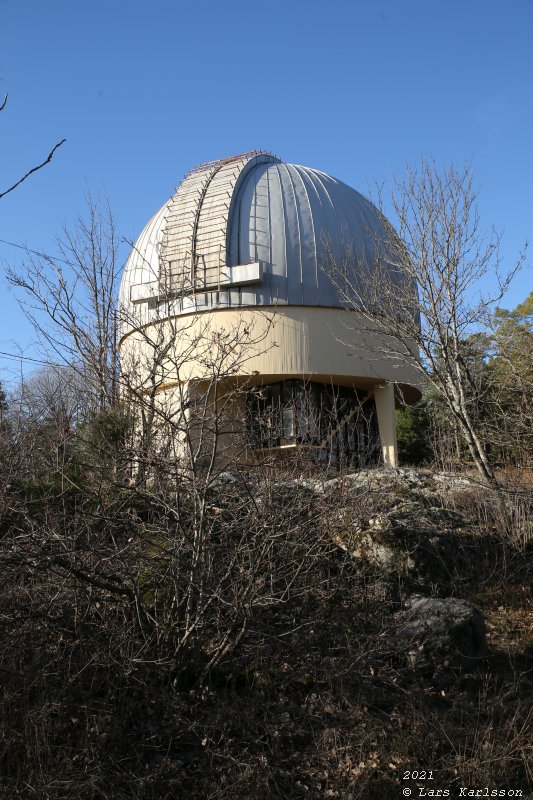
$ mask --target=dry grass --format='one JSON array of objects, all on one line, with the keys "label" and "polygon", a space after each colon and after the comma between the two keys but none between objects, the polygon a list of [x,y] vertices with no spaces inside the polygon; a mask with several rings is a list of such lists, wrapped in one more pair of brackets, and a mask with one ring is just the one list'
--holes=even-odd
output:
[{"label": "dry grass", "polygon": [[11,571],[0,601],[1,638],[0,797],[43,800],[132,800],[177,800],[182,798],[276,800],[284,798],[385,800],[400,797],[404,770],[433,769],[436,786],[489,785],[533,790],[532,762],[533,686],[531,629],[531,561],[520,541],[508,539],[485,499],[455,495],[454,504],[469,516],[472,536],[492,535],[494,562],[481,569],[478,583],[469,577],[469,597],[486,613],[489,645],[487,657],[475,665],[419,671],[407,667],[389,647],[395,612],[406,587],[340,552],[327,548],[307,576],[305,586],[277,604],[257,608],[237,651],[220,664],[202,685],[195,681],[193,661],[187,667],[188,680],[174,685],[172,668],[141,659],[138,633],[122,606],[104,593],[45,572],[33,577]]}]

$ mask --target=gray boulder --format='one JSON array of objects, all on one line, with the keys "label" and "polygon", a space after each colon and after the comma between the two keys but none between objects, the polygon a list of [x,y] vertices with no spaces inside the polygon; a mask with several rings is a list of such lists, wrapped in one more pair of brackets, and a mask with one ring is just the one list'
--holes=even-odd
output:
[{"label": "gray boulder", "polygon": [[486,626],[482,615],[472,604],[465,600],[454,598],[423,597],[419,595],[413,595],[410,600],[410,607],[396,614],[395,619],[397,627],[391,639],[395,650],[405,656],[409,664],[414,667],[426,665],[433,667],[467,665],[484,656],[486,651]]},{"label": "gray boulder", "polygon": [[337,514],[335,522],[335,540],[356,558],[363,558],[374,566],[386,572],[412,576],[418,580],[440,583],[449,580],[454,573],[458,557],[456,532],[464,523],[462,517],[455,512],[439,507],[430,507],[419,501],[401,501],[397,499],[393,507],[387,510],[378,510],[370,515],[360,508],[351,514],[346,509]]}]

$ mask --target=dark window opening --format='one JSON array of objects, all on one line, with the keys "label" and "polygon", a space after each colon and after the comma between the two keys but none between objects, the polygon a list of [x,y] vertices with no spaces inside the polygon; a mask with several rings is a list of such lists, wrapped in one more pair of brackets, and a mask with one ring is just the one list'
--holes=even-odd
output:
[{"label": "dark window opening", "polygon": [[374,400],[365,400],[366,393],[352,388],[320,383],[293,380],[264,385],[249,392],[247,398],[247,438],[251,449],[273,448],[296,444],[315,448],[319,460],[341,465],[364,465],[376,460],[379,453],[379,439]]}]

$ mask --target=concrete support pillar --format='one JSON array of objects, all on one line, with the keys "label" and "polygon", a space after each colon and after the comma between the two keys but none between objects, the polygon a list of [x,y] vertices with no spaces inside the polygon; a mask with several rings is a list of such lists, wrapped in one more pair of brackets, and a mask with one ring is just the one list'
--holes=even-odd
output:
[{"label": "concrete support pillar", "polygon": [[394,385],[391,383],[374,388],[374,394],[378,423],[382,452],[383,459],[385,466],[392,467],[398,467],[398,454],[396,426],[394,390]]}]

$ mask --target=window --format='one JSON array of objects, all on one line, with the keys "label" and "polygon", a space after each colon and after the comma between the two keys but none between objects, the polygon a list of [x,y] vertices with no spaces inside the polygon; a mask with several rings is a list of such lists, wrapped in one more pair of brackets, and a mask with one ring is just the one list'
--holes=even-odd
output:
[{"label": "window", "polygon": [[247,400],[247,428],[248,442],[253,449],[275,448],[293,444],[307,445],[325,453],[328,460],[333,460],[337,463],[366,463],[377,449],[378,441],[375,410],[373,400],[364,402],[366,394],[352,388],[314,382],[296,381],[285,381],[259,387],[249,392]]}]

